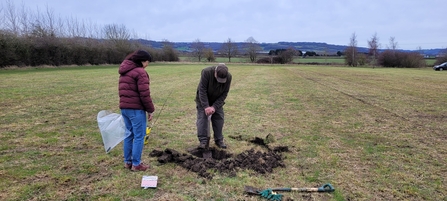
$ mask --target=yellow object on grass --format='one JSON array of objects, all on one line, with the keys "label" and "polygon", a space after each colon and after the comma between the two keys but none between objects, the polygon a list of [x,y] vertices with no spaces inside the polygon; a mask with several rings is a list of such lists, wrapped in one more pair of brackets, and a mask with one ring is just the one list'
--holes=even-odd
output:
[{"label": "yellow object on grass", "polygon": [[147,127],[146,130],[146,135],[144,139],[144,144],[147,144],[148,143],[148,139],[151,131],[151,127]]}]

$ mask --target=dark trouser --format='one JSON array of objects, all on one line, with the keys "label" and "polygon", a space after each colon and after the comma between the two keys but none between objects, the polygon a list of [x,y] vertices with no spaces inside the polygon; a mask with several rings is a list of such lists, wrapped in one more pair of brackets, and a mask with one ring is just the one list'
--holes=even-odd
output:
[{"label": "dark trouser", "polygon": [[[215,113],[212,115],[211,120],[212,124],[212,128],[214,135],[214,140],[215,142],[223,140],[223,136],[224,116],[224,112],[223,108],[219,108],[221,109],[215,109]],[[199,105],[196,106],[197,110],[197,123],[196,121],[197,129],[197,133],[199,141],[200,142],[206,142],[207,140],[207,130],[209,125],[207,116],[206,115],[203,108]]]}]

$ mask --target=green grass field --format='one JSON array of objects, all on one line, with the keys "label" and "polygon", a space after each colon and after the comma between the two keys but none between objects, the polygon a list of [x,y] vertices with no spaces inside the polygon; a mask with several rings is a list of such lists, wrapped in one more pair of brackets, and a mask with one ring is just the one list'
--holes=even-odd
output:
[{"label": "green grass field", "polygon": [[[229,136],[258,137],[263,138],[270,134],[277,138],[270,146],[288,146],[290,151],[283,154],[286,168],[275,168],[272,174],[260,174],[253,171],[239,171],[235,177],[217,173],[212,180],[203,179],[194,173],[174,164],[160,164],[148,154],[154,149],[161,150],[168,148],[183,152],[198,145],[195,123],[196,117],[194,98],[201,70],[209,64],[151,63],[147,69],[151,79],[151,91],[158,115],[162,105],[167,103],[152,130],[149,143],[144,149],[142,160],[152,166],[148,172],[131,172],[123,168],[122,143],[106,155],[96,120],[99,110],[109,110],[119,113],[117,92],[118,66],[102,66],[51,68],[36,68],[0,70],[0,200],[228,200],[266,200],[259,197],[249,197],[244,192],[244,186],[249,185],[264,189],[271,187],[317,187],[330,182],[336,189],[334,193],[310,193],[286,192],[281,194],[294,200],[433,200],[447,200],[446,184],[447,172],[447,108],[445,104],[447,97],[447,73],[434,71],[430,68],[416,69],[358,68],[318,66],[228,64],[234,80],[225,106],[226,120],[224,131],[229,152],[237,154],[249,149],[267,151],[249,142],[235,139]],[[158,175],[159,181],[157,189],[140,189],[142,175]]]}]

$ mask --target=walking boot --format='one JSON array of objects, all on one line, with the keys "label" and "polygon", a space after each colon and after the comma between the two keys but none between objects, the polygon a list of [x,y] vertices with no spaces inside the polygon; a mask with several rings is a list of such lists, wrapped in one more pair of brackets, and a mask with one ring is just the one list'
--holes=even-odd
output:
[{"label": "walking boot", "polygon": [[227,147],[227,145],[222,141],[224,140],[219,140],[221,141],[217,141],[215,142],[216,146],[220,147],[218,148],[226,149]]},{"label": "walking boot", "polygon": [[150,167],[149,165],[145,165],[142,163],[141,163],[137,166],[133,166],[132,164],[131,171],[145,171]]}]

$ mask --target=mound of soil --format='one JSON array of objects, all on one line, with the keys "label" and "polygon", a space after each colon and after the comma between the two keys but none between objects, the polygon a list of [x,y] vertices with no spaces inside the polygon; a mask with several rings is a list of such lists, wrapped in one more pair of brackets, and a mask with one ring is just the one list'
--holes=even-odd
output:
[{"label": "mound of soil", "polygon": [[282,152],[287,152],[289,147],[277,147],[270,149],[266,152],[256,151],[252,149],[243,152],[233,157],[234,155],[223,150],[212,147],[209,149],[212,153],[212,158],[203,158],[203,151],[199,149],[194,149],[188,150],[189,154],[185,153],[181,153],[175,150],[169,148],[163,151],[157,150],[153,150],[149,155],[152,157],[157,157],[158,162],[163,164],[168,163],[175,163],[186,169],[195,172],[200,176],[211,180],[214,176],[207,170],[214,169],[221,173],[231,176],[236,176],[236,172],[240,170],[250,169],[261,174],[264,174],[273,172],[273,168],[280,167],[285,167],[283,161]]}]

